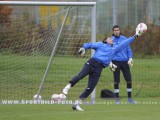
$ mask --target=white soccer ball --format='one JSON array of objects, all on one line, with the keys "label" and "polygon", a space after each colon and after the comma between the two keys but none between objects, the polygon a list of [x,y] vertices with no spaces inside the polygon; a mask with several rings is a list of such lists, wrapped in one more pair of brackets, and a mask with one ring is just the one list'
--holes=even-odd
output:
[{"label": "white soccer ball", "polygon": [[59,94],[59,97],[61,101],[67,100],[66,99],[66,95],[62,94]]},{"label": "white soccer ball", "polygon": [[37,94],[33,96],[33,99],[36,100],[42,100],[42,96],[40,94],[37,99]]},{"label": "white soccer ball", "polygon": [[58,94],[54,94],[51,96],[51,100],[56,101],[57,101],[61,98],[60,97]]},{"label": "white soccer ball", "polygon": [[147,30],[147,25],[144,23],[139,23],[136,29],[139,30],[140,34],[142,34],[146,32]]},{"label": "white soccer ball", "polygon": [[66,98],[67,97],[63,94],[54,94],[51,96],[51,100],[56,101],[64,101]]}]

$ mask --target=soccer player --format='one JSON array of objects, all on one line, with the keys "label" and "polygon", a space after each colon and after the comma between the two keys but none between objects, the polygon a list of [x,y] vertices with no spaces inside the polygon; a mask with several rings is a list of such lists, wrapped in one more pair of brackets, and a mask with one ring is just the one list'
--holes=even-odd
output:
[{"label": "soccer player", "polygon": [[[128,97],[128,102],[134,104],[138,103],[137,102],[131,99],[132,95],[131,97],[132,89],[132,82],[130,68],[131,67],[133,66],[133,61],[132,57],[133,57],[132,51],[129,45],[128,46],[118,53],[114,55],[113,60],[112,58],[112,63],[118,67],[114,70],[111,71],[113,71],[114,81],[114,91],[116,99],[116,104],[120,104],[119,93],[120,74],[120,71],[122,71],[123,75],[127,85],[126,86],[127,89],[126,89]],[[121,34],[121,31],[119,26],[118,25],[114,25],[112,29],[113,33],[112,39],[114,40],[114,45],[118,45],[125,40],[126,40],[126,37]]]},{"label": "soccer player", "polygon": [[113,43],[113,39],[110,38],[112,37],[107,37],[102,41],[104,42],[89,43],[85,43],[81,49],[80,47],[79,53],[84,56],[86,48],[87,49],[94,49],[95,51],[95,52],[92,58],[89,59],[84,65],[84,66],[81,71],[70,80],[63,90],[63,94],[67,95],[70,88],[74,86],[78,82],[86,76],[89,75],[88,84],[86,88],[79,97],[79,99],[75,102],[73,106],[72,105],[73,110],[81,111],[85,111],[80,107],[80,105],[82,102],[82,100],[86,99],[91,93],[94,89],[97,84],[98,81],[103,68],[107,67],[110,63],[114,56],[116,54],[127,47],[130,43],[134,41],[135,38],[141,35],[139,31],[136,31],[136,34],[120,43],[121,44],[115,45]]}]

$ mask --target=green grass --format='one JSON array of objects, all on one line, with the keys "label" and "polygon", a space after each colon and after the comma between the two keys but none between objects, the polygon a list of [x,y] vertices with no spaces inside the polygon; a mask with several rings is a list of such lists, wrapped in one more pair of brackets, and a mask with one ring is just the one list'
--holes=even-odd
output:
[{"label": "green grass", "polygon": [[156,102],[148,103],[144,101],[150,101],[150,99],[141,99],[137,100],[141,103],[135,105],[131,104],[122,104],[118,105],[112,104],[104,104],[110,101],[100,102],[103,104],[85,105],[81,105],[81,107],[86,111],[82,112],[74,111],[71,108],[72,105],[53,104],[49,105],[4,105],[0,105],[0,120],[106,120],[149,120],[153,119],[155,120],[159,120],[160,102]]},{"label": "green grass", "polygon": [[[6,99],[31,99],[34,94],[38,91],[38,88],[42,80],[49,58],[49,56],[40,56],[36,55],[32,56],[28,56],[12,54],[0,54],[0,94],[1,98]],[[160,96],[160,90],[159,92],[160,84],[159,80],[160,76],[159,72],[160,70],[160,59],[156,58],[150,59],[134,59],[134,66],[135,67],[131,68],[133,83],[133,96],[137,94],[142,85],[142,88],[140,92],[137,97],[155,97]],[[78,73],[81,69],[88,58],[72,57],[54,57],[53,62],[48,73],[47,77],[42,93],[43,99],[50,99],[51,93],[59,93],[72,77]],[[113,77],[112,72],[106,67],[103,71],[97,86],[97,97],[99,97],[101,90],[105,88],[113,90]],[[80,92],[84,90],[86,86],[88,77],[87,77],[82,80],[72,89],[70,93],[69,98],[76,98],[79,96]],[[120,93],[121,96],[126,96],[126,84],[121,74]]]},{"label": "green grass", "polygon": [[[116,105],[114,104],[114,100],[104,100],[99,98],[101,89],[107,88],[113,90],[113,78],[112,74],[108,68],[104,69],[102,73],[101,77],[96,89],[97,94],[96,99],[97,103],[93,105],[80,105],[86,111],[82,112],[73,111],[71,108],[72,104],[68,105],[52,104],[49,105],[45,104],[39,104],[35,105],[31,104],[17,105],[0,105],[0,120],[65,120],[70,120],[74,119],[79,120],[118,120],[142,120],[159,119],[160,103],[160,90],[159,92],[160,84],[159,80],[160,76],[159,72],[160,70],[160,60],[156,58],[150,59],[134,59],[134,67],[131,69],[133,81],[133,98],[139,103],[135,105],[125,104],[127,100],[126,97],[126,86],[125,82],[121,76],[120,90],[121,102],[124,104]],[[31,99],[34,93],[36,93],[41,82],[49,57],[47,56],[32,56],[8,55],[0,54],[0,99]],[[52,92],[59,93],[69,80],[80,70],[87,59],[83,58],[65,57],[54,57],[53,63],[48,74],[42,93],[43,99],[50,99]],[[87,81],[87,77],[81,81],[74,88],[70,90],[70,93],[67,98],[69,100],[75,100],[79,95],[85,88]],[[143,87],[139,94],[135,98],[135,95],[139,90],[144,81]],[[86,100],[90,102],[90,97]]]}]

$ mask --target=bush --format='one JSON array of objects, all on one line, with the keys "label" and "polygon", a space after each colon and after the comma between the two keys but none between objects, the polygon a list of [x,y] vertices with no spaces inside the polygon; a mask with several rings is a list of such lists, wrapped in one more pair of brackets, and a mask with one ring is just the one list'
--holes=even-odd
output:
[{"label": "bush", "polygon": [[12,8],[11,8],[7,6],[2,6],[1,4],[0,9],[0,27],[2,23],[3,25],[7,26],[10,25],[11,20],[10,16],[12,12]]},{"label": "bush", "polygon": [[[136,57],[137,56],[142,57],[150,55],[159,56],[160,54],[160,46],[159,42],[160,36],[160,27],[157,27],[153,25],[147,25],[148,27],[148,29],[146,33],[145,33],[134,41],[131,45],[133,51]],[[134,35],[135,31],[135,28],[131,26],[129,26],[125,29],[124,29],[123,33],[125,33],[124,35],[128,37],[132,35]]]}]

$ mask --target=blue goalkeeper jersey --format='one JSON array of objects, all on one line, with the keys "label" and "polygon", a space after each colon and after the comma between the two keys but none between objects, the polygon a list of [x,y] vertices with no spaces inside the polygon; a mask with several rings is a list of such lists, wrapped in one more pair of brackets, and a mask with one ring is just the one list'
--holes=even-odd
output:
[{"label": "blue goalkeeper jersey", "polygon": [[[133,57],[132,51],[129,45],[120,52],[114,55],[113,59],[111,60],[120,61],[128,61],[128,59]],[[112,36],[113,42],[114,40],[114,45],[118,45],[119,44],[126,39],[128,39],[124,36],[122,35],[118,36],[120,37]]]},{"label": "blue goalkeeper jersey", "polygon": [[116,44],[111,45],[107,43],[99,42],[94,43],[90,42],[91,43],[85,43],[83,46],[84,49],[94,49],[95,51],[94,55],[91,57],[93,58],[99,62],[101,62],[105,67],[108,66],[112,59],[113,59],[114,55],[118,53],[127,47],[130,43],[134,41],[134,37],[130,37],[130,38],[123,40],[120,44],[116,45]]}]

